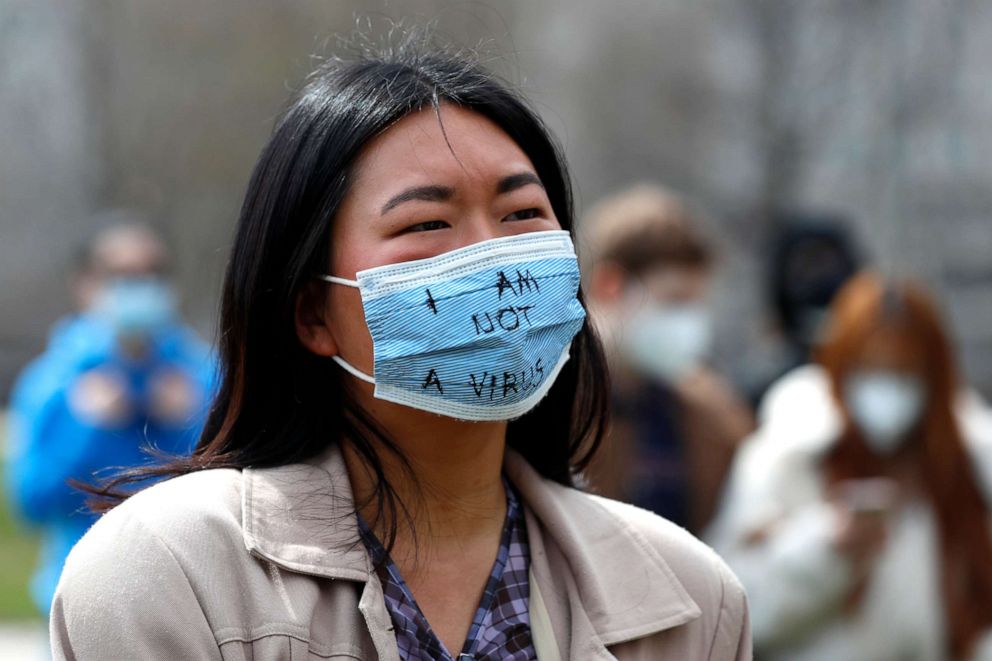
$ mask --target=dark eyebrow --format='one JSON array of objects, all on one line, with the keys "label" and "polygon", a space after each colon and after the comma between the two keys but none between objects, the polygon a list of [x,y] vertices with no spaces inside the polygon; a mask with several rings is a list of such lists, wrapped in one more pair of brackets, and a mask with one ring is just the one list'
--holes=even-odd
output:
[{"label": "dark eyebrow", "polygon": [[536,174],[529,172],[521,172],[523,173],[514,174],[501,179],[497,185],[496,190],[497,194],[505,194],[530,184],[535,184],[539,186],[543,189],[543,184]]},{"label": "dark eyebrow", "polygon": [[383,215],[395,207],[403,203],[414,200],[433,201],[444,201],[450,199],[454,193],[452,189],[447,187],[434,185],[425,186],[410,188],[394,196],[385,203],[381,210],[381,215]]}]

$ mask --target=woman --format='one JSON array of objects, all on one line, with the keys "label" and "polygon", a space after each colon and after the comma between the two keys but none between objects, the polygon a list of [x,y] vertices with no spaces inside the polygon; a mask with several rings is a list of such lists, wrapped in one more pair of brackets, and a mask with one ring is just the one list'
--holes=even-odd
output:
[{"label": "woman", "polygon": [[580,493],[570,486],[603,434],[606,376],[599,346],[584,320],[572,243],[569,183],[559,153],[536,115],[493,77],[459,56],[398,50],[319,70],[280,121],[251,178],[226,278],[221,333],[225,381],[194,458],[165,470],[180,475],[139,493],[105,515],[72,553],[52,610],[52,640],[57,658],[285,658],[436,659],[748,658],[749,641],[743,592],[723,563],[679,529],[647,513]]},{"label": "woman", "polygon": [[920,287],[863,273],[839,292],[816,366],[800,368],[773,388],[763,408],[761,429],[742,447],[720,517],[710,537],[741,577],[752,598],[755,646],[766,659],[992,659],[989,633],[992,622],[992,540],[989,529],[989,461],[992,457],[992,428],[987,410],[975,395],[963,389],[954,365],[951,347],[934,306]]}]

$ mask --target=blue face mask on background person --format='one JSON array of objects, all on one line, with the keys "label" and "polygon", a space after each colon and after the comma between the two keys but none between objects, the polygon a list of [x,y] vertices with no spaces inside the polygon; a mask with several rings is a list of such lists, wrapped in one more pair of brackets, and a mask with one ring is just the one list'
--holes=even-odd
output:
[{"label": "blue face mask on background person", "polygon": [[95,301],[92,313],[108,322],[119,336],[131,337],[138,336],[148,336],[172,323],[175,317],[176,309],[175,295],[171,287],[162,279],[155,277],[122,277],[111,280],[103,286]]},{"label": "blue face mask on background person", "polygon": [[547,393],[568,357],[569,344],[582,326],[586,313],[578,300],[579,268],[569,232],[555,230],[529,233],[485,241],[425,259],[382,266],[357,272],[356,281],[325,275],[320,277],[329,282],[357,287],[361,293],[366,321],[374,343],[374,377],[366,375],[336,355],[333,359],[354,376],[375,384],[374,397],[458,419],[481,421],[510,420],[529,412]]}]

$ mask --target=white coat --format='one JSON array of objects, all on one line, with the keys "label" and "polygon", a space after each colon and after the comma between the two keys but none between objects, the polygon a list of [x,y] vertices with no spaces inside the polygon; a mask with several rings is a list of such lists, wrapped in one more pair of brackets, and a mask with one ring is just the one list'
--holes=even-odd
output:
[{"label": "white coat", "polygon": [[[871,572],[865,596],[853,614],[843,603],[855,580],[846,560],[833,549],[834,509],[827,504],[820,460],[842,432],[842,417],[831,395],[828,375],[818,366],[804,366],[783,377],[769,392],[759,412],[759,429],[741,445],[717,516],[706,535],[708,540],[737,573],[749,595],[755,651],[763,660],[816,661],[940,661],[946,658],[944,615],[939,589],[940,572],[935,518],[929,504],[920,500],[892,513],[887,524],[887,542]],[[987,498],[992,494],[992,414],[976,393],[964,392],[958,399],[956,412],[976,470],[976,477]],[[992,659],[992,636],[985,636],[977,646],[974,659]]]}]

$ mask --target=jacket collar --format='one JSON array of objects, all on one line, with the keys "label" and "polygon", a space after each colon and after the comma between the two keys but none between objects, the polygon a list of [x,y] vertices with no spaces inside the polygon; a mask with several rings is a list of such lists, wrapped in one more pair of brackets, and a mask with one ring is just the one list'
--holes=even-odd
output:
[{"label": "jacket collar", "polygon": [[[659,552],[637,531],[601,504],[598,499],[543,478],[517,453],[508,449],[504,469],[539,525],[529,527],[532,570],[546,600],[562,600],[562,582],[574,581],[574,590],[589,625],[603,645],[612,645],[643,637],[686,623],[699,617],[702,612]],[[576,624],[572,622],[574,645]],[[564,632],[556,632],[560,640]]]},{"label": "jacket collar", "polygon": [[[546,600],[559,602],[548,607],[572,613],[573,642],[577,606],[581,606],[586,621],[603,645],[612,645],[674,627],[699,617],[700,610],[661,555],[640,534],[591,497],[543,478],[519,455],[508,448],[504,470],[521,495],[528,517],[532,570]],[[350,483],[340,449],[335,446],[310,463],[243,471],[243,536],[247,550],[289,570],[323,577],[368,581],[372,567],[359,536]],[[563,590],[561,580],[571,584],[571,589]],[[556,633],[560,639],[570,637],[564,631]]]},{"label": "jacket collar", "polygon": [[360,540],[351,487],[342,455],[337,445],[312,462],[260,469],[247,468],[243,472],[242,510],[244,544],[249,551],[289,570],[324,577],[366,581],[372,569],[365,547]]}]

